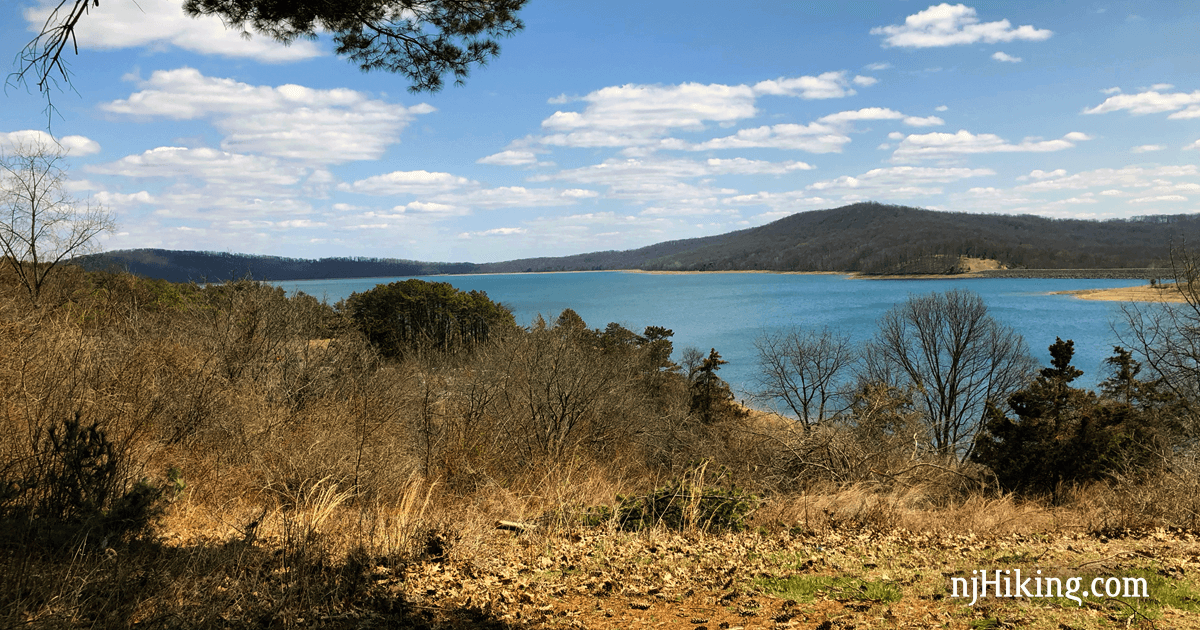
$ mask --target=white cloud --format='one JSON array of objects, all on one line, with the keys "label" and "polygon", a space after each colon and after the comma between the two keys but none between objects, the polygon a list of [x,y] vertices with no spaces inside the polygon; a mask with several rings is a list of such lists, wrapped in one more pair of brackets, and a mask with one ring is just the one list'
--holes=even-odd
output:
[{"label": "white cloud", "polygon": [[811,170],[815,167],[804,162],[796,161],[790,161],[778,163],[740,158],[724,159],[710,158],[704,163],[708,166],[710,174],[773,174],[777,175],[799,170]]},{"label": "white cloud", "polygon": [[1043,140],[1028,138],[1017,144],[1012,144],[993,134],[973,134],[965,130],[961,130],[954,134],[946,133],[913,134],[905,137],[893,154],[893,161],[908,161],[926,159],[950,159],[969,154],[1007,152],[1052,152],[1074,147],[1076,142],[1087,140],[1091,137],[1079,132],[1072,132],[1057,140]]},{"label": "white cloud", "polygon": [[514,166],[533,165],[538,163],[536,154],[531,151],[507,150],[487,156],[478,160],[476,163],[506,166]]},{"label": "white cloud", "polygon": [[475,237],[502,236],[523,234],[527,233],[527,229],[516,227],[506,227],[502,228],[496,228],[482,231],[466,232],[460,233],[457,237],[467,239]]},{"label": "white cloud", "polygon": [[727,160],[713,159],[703,162],[680,159],[609,159],[602,163],[531,179],[538,181],[556,179],[585,184],[607,186],[609,198],[640,200],[672,200],[679,203],[695,204],[697,199],[703,199],[705,203],[713,202],[717,194],[730,194],[735,191],[704,185],[694,185],[681,180],[702,178],[720,174],[781,174],[796,170],[804,170],[809,165],[799,162],[774,163],[737,158]]},{"label": "white cloud", "polygon": [[873,85],[877,83],[878,79],[868,76],[856,75],[853,80],[854,85],[864,86],[864,87]]},{"label": "white cloud", "polygon": [[373,176],[347,184],[339,185],[340,190],[378,196],[391,195],[414,194],[418,195],[444,192],[472,185],[476,183],[468,179],[443,172],[431,172],[423,170],[414,171],[396,171],[386,174]]},{"label": "white cloud", "polygon": [[921,117],[914,117],[911,116],[903,118],[906,125],[919,127],[934,126],[940,126],[945,124],[945,121],[939,117],[935,116]]},{"label": "white cloud", "polygon": [[488,209],[515,207],[549,207],[575,205],[579,200],[597,196],[594,192],[577,189],[562,190],[551,188],[528,188],[520,186],[466,189],[433,195],[429,199],[435,202],[458,207]]},{"label": "white cloud", "polygon": [[936,107],[935,106],[935,111],[942,112],[949,110],[948,106],[944,105],[940,105]]},{"label": "white cloud", "polygon": [[84,167],[87,172],[138,178],[198,179],[208,185],[218,186],[227,194],[242,192],[250,194],[266,194],[272,190],[297,184],[308,171],[302,167],[284,163],[274,158],[233,153],[207,148],[159,147],[136,155],[131,155],[110,163]]},{"label": "white cloud", "polygon": [[418,115],[433,112],[434,108],[426,104],[407,107],[369,98],[363,93],[347,89],[318,90],[297,85],[255,86],[233,80],[205,76],[195,69],[187,67],[169,71],[157,71],[128,98],[103,104],[101,108],[107,112],[140,117],[162,117],[179,120],[210,118],[215,126],[225,134],[220,147],[231,151],[259,153],[319,163],[336,163],[379,158],[388,146],[399,141],[400,132]]},{"label": "white cloud", "polygon": [[1187,197],[1179,195],[1161,195],[1157,196],[1143,197],[1131,199],[1127,203],[1135,204],[1165,202],[1184,202],[1189,201]]},{"label": "white cloud", "polygon": [[826,195],[849,194],[865,195],[879,197],[902,198],[938,194],[942,193],[942,187],[929,184],[949,183],[969,178],[996,175],[992,169],[946,168],[899,166],[886,168],[873,169],[858,176],[842,176],[834,179],[816,182],[806,188]]},{"label": "white cloud", "polygon": [[[139,2],[114,1],[91,10],[75,34],[80,48],[107,50],[136,47],[160,47],[170,45],[196,53],[254,59],[261,62],[273,63],[299,61],[325,54],[315,42],[300,39],[287,46],[259,33],[247,38],[238,30],[227,29],[218,17],[189,18],[183,14],[181,0],[147,0]],[[39,32],[53,9],[60,4],[60,0],[39,0],[38,4],[24,11],[30,32]]]},{"label": "white cloud", "polygon": [[886,108],[873,107],[856,110],[843,111],[824,116],[818,120],[818,122],[838,125],[860,120],[893,120],[902,119],[905,117],[902,113]]},{"label": "white cloud", "polygon": [[1065,170],[1058,169],[1050,173],[1035,171],[1031,174],[1037,181],[1019,186],[1017,190],[1030,191],[1075,190],[1094,188],[1150,188],[1156,185],[1155,181],[1178,177],[1193,177],[1200,172],[1195,165],[1175,165],[1149,168],[1133,166],[1124,167],[1119,169],[1105,168],[1068,175]]},{"label": "white cloud", "polygon": [[954,5],[943,3],[906,17],[904,25],[892,25],[873,28],[871,34],[884,36],[883,46],[916,48],[939,47],[964,44],[1009,42],[1018,40],[1042,41],[1052,36],[1052,31],[1025,25],[1014,28],[1007,19],[984,23],[979,23],[975,9],[962,4]]},{"label": "white cloud", "polygon": [[877,63],[872,63],[865,66],[865,69],[875,71],[879,71],[889,69],[892,67],[890,63],[884,62],[875,62]]},{"label": "white cloud", "polygon": [[41,130],[20,130],[15,132],[0,133],[0,151],[14,148],[20,145],[31,147],[51,147],[56,144],[60,146],[71,156],[84,156],[98,153],[101,149],[100,145],[95,141],[84,136],[76,135],[70,135],[55,139],[51,134]]},{"label": "white cloud", "polygon": [[1144,145],[1136,146],[1131,149],[1131,152],[1136,153],[1143,153],[1163,150],[1167,148],[1165,145],[1147,144],[1149,145]]},{"label": "white cloud", "polygon": [[994,60],[1004,62],[1014,63],[1018,63],[1022,61],[1023,58],[1009,55],[1001,51],[997,51],[990,57]]},{"label": "white cloud", "polygon": [[[1162,93],[1154,89],[1134,94],[1118,94],[1110,97],[1100,104],[1092,108],[1083,110],[1083,114],[1099,114],[1125,110],[1134,115],[1139,115],[1172,111],[1168,118],[1173,119],[1187,119],[1200,117],[1200,90],[1189,93]],[[1155,87],[1169,86],[1169,84],[1161,84]]]},{"label": "white cloud", "polygon": [[[762,81],[754,85],[753,89],[754,93],[762,95],[791,96],[811,100],[820,99],[839,98],[856,94],[855,90],[849,87],[851,82],[846,77],[846,71],[835,71],[823,73],[817,76],[803,76],[792,78],[781,77],[777,79]],[[869,85],[872,83],[857,83],[861,85]]]},{"label": "white cloud", "polygon": [[806,151],[812,153],[840,152],[844,144],[848,143],[852,140],[842,132],[829,125],[814,123],[803,125],[787,123],[740,130],[735,135],[716,138],[690,146],[692,150],[763,148]]},{"label": "white cloud", "polygon": [[1118,94],[1122,92],[1122,89],[1119,87],[1110,87],[1112,88],[1101,89],[1100,92],[1107,95]]},{"label": "white cloud", "polygon": [[543,129],[558,133],[547,137],[543,142],[568,146],[623,146],[647,143],[673,129],[700,130],[706,122],[731,122],[756,115],[754,92],[749,86],[706,85],[686,83],[672,86],[650,85],[630,85],[607,87],[593,92],[580,99],[588,104],[582,112],[557,111],[542,122]]},{"label": "white cloud", "polygon": [[140,191],[136,193],[128,194],[115,193],[104,191],[93,194],[92,199],[105,206],[111,208],[121,208],[133,205],[142,204],[151,204],[155,202],[153,195],[146,191]]}]

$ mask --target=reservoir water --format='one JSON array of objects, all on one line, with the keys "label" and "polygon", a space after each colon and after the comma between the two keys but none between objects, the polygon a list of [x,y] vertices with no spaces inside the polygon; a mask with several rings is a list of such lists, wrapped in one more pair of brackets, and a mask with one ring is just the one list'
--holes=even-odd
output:
[{"label": "reservoir water", "polygon": [[[910,295],[967,288],[981,295],[993,317],[1019,331],[1042,366],[1049,363],[1048,347],[1058,337],[1075,340],[1075,365],[1085,373],[1075,384],[1092,388],[1103,379],[1102,364],[1118,341],[1112,327],[1120,325],[1120,303],[1082,300],[1066,295],[1052,295],[1057,291],[1143,285],[1140,280],[1066,279],[940,279],[864,280],[848,276],[754,273],[665,274],[608,271],[604,272],[431,276],[420,279],[449,283],[462,290],[484,290],[492,300],[508,305],[520,325],[529,325],[539,313],[551,322],[564,308],[574,309],[591,328],[602,328],[614,321],[637,333],[651,324],[672,329],[676,360],[684,347],[694,346],[706,353],[713,347],[729,362],[720,373],[740,396],[753,389],[757,355],[752,342],[758,335],[796,325],[815,328],[827,327],[850,335],[855,342],[865,342],[875,334],[877,318]],[[355,293],[405,277],[274,282],[289,292],[302,291],[332,304]]]}]

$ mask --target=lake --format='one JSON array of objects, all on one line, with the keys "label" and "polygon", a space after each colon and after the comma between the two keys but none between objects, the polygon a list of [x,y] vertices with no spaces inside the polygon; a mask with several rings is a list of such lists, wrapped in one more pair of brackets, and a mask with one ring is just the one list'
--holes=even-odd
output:
[{"label": "lake", "polygon": [[[981,295],[993,317],[1023,334],[1035,357],[1044,365],[1049,363],[1048,347],[1058,337],[1075,340],[1075,365],[1086,373],[1075,383],[1091,388],[1104,378],[1101,368],[1117,340],[1111,326],[1120,320],[1120,303],[1083,300],[1050,292],[1143,285],[1141,280],[1019,279],[1008,278],[868,280],[830,274],[724,273],[698,274],[659,274],[607,271],[601,272],[432,276],[420,279],[449,283],[462,290],[479,290],[512,309],[519,325],[529,325],[539,313],[551,322],[564,308],[574,309],[591,328],[602,328],[614,321],[639,334],[648,325],[672,328],[676,359],[684,347],[694,346],[706,353],[713,347],[729,362],[719,373],[740,396],[753,388],[756,357],[753,341],[760,334],[796,325],[815,328],[827,326],[862,342],[874,336],[877,318],[909,296],[964,287]],[[301,291],[332,303],[376,286],[406,277],[273,282],[289,292]]]}]

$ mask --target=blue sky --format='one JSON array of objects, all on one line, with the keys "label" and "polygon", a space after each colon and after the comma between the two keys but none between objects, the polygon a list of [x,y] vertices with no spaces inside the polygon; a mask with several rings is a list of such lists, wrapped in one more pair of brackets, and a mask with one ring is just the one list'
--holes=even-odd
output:
[{"label": "blue sky", "polygon": [[[793,213],[870,200],[952,211],[1092,218],[1189,213],[1200,210],[1200,7],[1195,2],[977,2],[966,4],[886,1],[845,3],[531,0],[521,14],[527,29],[502,42],[502,55],[458,86],[433,94],[409,94],[402,76],[366,72],[331,54],[328,40],[282,46],[258,35],[246,40],[214,19],[186,19],[177,0],[104,0],[81,23],[79,55],[70,58],[75,90],[56,93],[50,131],[70,149],[71,190],[108,206],[120,227],[101,242],[105,249],[154,247],[310,257],[369,256],[480,262],[634,247],[757,226]],[[47,132],[45,102],[37,92],[9,86],[0,109],[0,146],[38,137]],[[12,60],[54,0],[15,0],[0,5],[0,33]]]}]

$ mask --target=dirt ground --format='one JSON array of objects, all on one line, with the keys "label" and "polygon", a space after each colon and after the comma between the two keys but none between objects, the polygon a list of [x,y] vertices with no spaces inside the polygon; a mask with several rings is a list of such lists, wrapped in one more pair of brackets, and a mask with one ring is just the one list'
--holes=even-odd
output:
[{"label": "dirt ground", "polygon": [[1125,287],[1106,289],[1096,289],[1056,292],[1056,294],[1072,295],[1080,299],[1104,301],[1151,302],[1172,302],[1181,303],[1185,301],[1183,294],[1175,288],[1174,284],[1162,284],[1154,286],[1148,285],[1133,287]]},{"label": "dirt ground", "polygon": [[[751,533],[717,535],[644,535],[581,532],[557,538],[505,533],[489,543],[490,551],[468,561],[430,563],[413,566],[403,575],[380,575],[379,581],[407,594],[410,602],[431,612],[476,610],[479,617],[508,628],[654,628],[690,630],[926,628],[1043,628],[1049,630],[1096,628],[1200,628],[1200,613],[1142,600],[1131,605],[1111,599],[1083,599],[1080,604],[1065,600],[992,598],[974,603],[949,596],[950,577],[971,575],[972,570],[1023,569],[1025,574],[1081,575],[1085,586],[1095,577],[1122,576],[1134,570],[1167,577],[1150,585],[1150,598],[1165,599],[1166,584],[1182,580],[1194,585],[1200,573],[1200,545],[1193,533],[1158,531],[1112,538],[1075,533],[986,537],[902,532],[835,531],[808,533],[784,530],[775,534]],[[777,590],[781,580],[812,577],[853,578],[859,586],[829,587],[803,596]],[[443,627],[472,627],[466,619],[442,617]],[[872,584],[895,589],[882,597]]]}]

